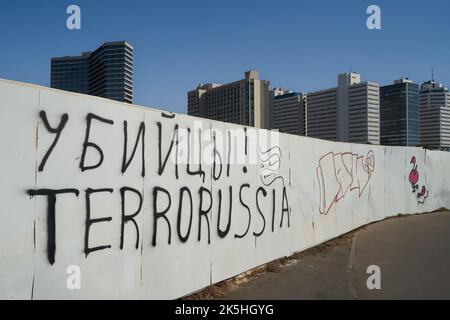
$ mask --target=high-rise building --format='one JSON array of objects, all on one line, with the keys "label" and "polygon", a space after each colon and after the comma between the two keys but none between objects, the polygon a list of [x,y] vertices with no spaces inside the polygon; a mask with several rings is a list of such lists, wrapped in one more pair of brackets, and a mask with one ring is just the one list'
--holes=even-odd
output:
[{"label": "high-rise building", "polygon": [[395,80],[393,84],[380,87],[380,139],[382,145],[417,146],[420,144],[420,120],[419,97],[419,85],[406,78]]},{"label": "high-rise building", "polygon": [[420,144],[431,149],[434,149],[450,151],[450,91],[441,84],[432,80],[422,84],[420,91]]},{"label": "high-rise building", "polygon": [[51,59],[51,87],[63,90],[85,94],[89,94],[89,58],[92,52],[83,52],[81,56],[76,56],[56,57]]},{"label": "high-rise building", "polygon": [[111,42],[105,43],[93,52],[83,52],[81,56],[52,57],[51,62],[51,87],[53,88],[98,96],[128,103],[132,103],[133,97],[133,91],[132,87],[133,79],[133,47],[125,41],[120,42]]},{"label": "high-rise building", "polygon": [[360,75],[356,73],[344,73],[338,75],[338,87],[328,89],[309,93],[307,95],[307,135],[313,137],[336,141],[360,143],[380,144],[380,138],[379,91],[379,84],[371,82],[361,82]]},{"label": "high-rise building", "polygon": [[246,71],[244,79],[223,85],[219,84],[200,84],[195,90],[189,91],[187,95],[188,101],[188,114],[201,117],[244,125],[253,126],[259,128],[268,128],[269,122],[268,112],[270,100],[269,91],[269,81],[259,79],[259,73],[256,71]]},{"label": "high-rise building", "polygon": [[271,117],[270,126],[271,129],[276,129],[282,132],[293,134],[302,135],[306,135],[306,119],[305,115],[306,109],[306,96],[304,93],[294,92],[280,88],[274,88],[271,92],[272,100],[270,109],[268,113]]},{"label": "high-rise building", "polygon": [[339,141],[338,104],[338,99],[337,88],[332,88],[309,93],[307,95],[307,121],[308,125],[307,136],[329,140],[335,141]]}]

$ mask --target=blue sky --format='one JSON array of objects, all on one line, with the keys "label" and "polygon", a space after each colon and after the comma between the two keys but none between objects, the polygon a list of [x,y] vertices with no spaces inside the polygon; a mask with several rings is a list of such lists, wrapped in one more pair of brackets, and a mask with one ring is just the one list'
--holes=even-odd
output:
[{"label": "blue sky", "polygon": [[[32,1],[3,1],[0,5],[0,38],[2,42],[0,53],[0,77],[48,86],[50,82],[50,57],[77,54],[94,49],[105,41],[128,40],[135,47],[134,103],[179,112],[186,112],[186,92],[201,82],[225,83],[242,78],[246,69],[258,69],[262,79],[271,80],[271,86],[280,86],[299,91],[310,91],[335,86],[337,73],[352,70],[361,73],[362,79],[387,84],[404,75],[419,83],[431,79],[431,67],[435,69],[435,79],[450,87],[450,18],[450,0],[421,1],[331,0],[327,1],[239,0],[216,1],[192,0],[176,1],[130,0],[126,1],[100,0],[50,0]],[[72,3],[81,7],[82,29],[73,31],[66,30],[66,9]],[[371,3],[381,6],[382,30],[367,30],[366,25],[366,9]]]}]

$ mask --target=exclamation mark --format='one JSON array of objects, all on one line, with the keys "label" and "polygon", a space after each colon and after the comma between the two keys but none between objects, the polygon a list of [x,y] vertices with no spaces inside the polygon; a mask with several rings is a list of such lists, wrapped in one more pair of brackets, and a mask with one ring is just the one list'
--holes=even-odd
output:
[{"label": "exclamation mark", "polygon": [[[248,128],[244,127],[245,137],[245,161],[247,161],[248,148],[248,144],[247,129]],[[247,168],[244,164],[243,171],[245,173],[247,173]]]}]

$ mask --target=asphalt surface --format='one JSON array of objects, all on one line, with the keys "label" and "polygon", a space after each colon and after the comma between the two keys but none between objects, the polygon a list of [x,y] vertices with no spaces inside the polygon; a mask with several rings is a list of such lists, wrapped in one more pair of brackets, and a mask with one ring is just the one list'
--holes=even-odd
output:
[{"label": "asphalt surface", "polygon": [[[293,263],[277,272],[268,272],[257,278],[241,285],[227,294],[221,299],[450,299],[450,211],[392,218],[369,225],[339,239],[333,240],[294,259]],[[368,289],[367,280],[374,277],[373,271],[368,275],[367,268],[372,265],[378,266],[380,273],[379,281],[370,283],[379,284],[381,288]]]}]

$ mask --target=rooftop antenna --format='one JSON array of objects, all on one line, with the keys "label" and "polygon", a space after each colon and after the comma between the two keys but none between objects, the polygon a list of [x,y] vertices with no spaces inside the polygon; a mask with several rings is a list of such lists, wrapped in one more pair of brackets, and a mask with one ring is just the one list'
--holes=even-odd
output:
[{"label": "rooftop antenna", "polygon": [[432,80],[434,83],[434,68],[431,69],[432,73]]}]

